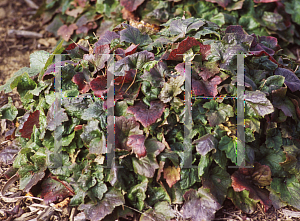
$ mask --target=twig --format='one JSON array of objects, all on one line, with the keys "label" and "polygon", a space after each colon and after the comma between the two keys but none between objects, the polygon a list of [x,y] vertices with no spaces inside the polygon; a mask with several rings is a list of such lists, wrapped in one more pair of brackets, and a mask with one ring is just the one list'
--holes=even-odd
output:
[{"label": "twig", "polygon": [[39,7],[31,0],[24,0],[26,4],[30,7],[34,9],[38,9]]},{"label": "twig", "polygon": [[42,34],[35,32],[31,31],[19,30],[10,29],[9,31],[8,29],[8,36],[11,37],[16,37],[33,38],[42,38],[43,36]]},{"label": "twig", "polygon": [[128,207],[128,208],[133,210],[137,212],[145,215],[148,216],[151,220],[155,221],[157,221],[148,215],[144,213],[139,211],[139,210],[136,209],[123,204],[123,206]]}]

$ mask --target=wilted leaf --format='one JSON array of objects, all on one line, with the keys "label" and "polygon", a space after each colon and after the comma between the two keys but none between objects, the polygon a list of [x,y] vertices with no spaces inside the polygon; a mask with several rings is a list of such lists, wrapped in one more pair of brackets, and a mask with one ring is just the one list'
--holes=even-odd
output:
[{"label": "wilted leaf", "polygon": [[151,105],[149,109],[147,105],[140,101],[139,103],[133,106],[131,106],[127,108],[127,112],[133,114],[134,116],[137,121],[141,122],[144,127],[147,127],[156,122],[157,119],[161,117],[162,113],[164,112],[165,106],[161,101],[151,101],[150,104]]},{"label": "wilted leaf", "polygon": [[78,28],[76,24],[72,24],[68,26],[66,25],[61,26],[57,31],[57,34],[61,36],[65,41],[69,41],[70,38],[74,31],[75,30]]},{"label": "wilted leaf", "polygon": [[173,98],[174,97],[180,94],[182,91],[180,87],[184,84],[185,79],[186,78],[182,76],[178,76],[175,78],[170,78],[170,81],[164,84],[162,89],[158,97],[159,97],[159,99],[165,103],[166,103],[170,102]]},{"label": "wilted leaf", "polygon": [[180,167],[177,167],[177,168],[173,166],[168,166],[170,167],[164,168],[163,173],[164,173],[164,177],[170,188],[178,181],[180,180]]}]

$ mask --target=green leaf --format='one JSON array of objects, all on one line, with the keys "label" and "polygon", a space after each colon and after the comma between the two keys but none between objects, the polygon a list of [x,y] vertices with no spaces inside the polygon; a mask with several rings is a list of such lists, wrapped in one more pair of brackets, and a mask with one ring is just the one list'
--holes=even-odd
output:
[{"label": "green leaf", "polygon": [[18,113],[18,109],[13,105],[12,98],[10,97],[8,97],[8,104],[5,105],[0,108],[0,115],[1,119],[6,119],[12,121],[17,117]]},{"label": "green leaf", "polygon": [[237,166],[240,166],[245,157],[244,154],[243,147],[241,141],[237,140],[235,141],[227,136],[225,136],[221,138],[221,139],[218,146],[219,149],[225,151],[227,158],[229,158],[232,162],[237,164]]},{"label": "green leaf", "polygon": [[219,166],[217,166],[210,170],[209,173],[204,174],[203,179],[202,177],[203,188],[207,188],[210,189],[210,193],[214,196],[215,196],[219,204],[222,205],[227,195],[227,190],[231,185],[231,179],[230,174],[229,174]]},{"label": "green leaf", "polygon": [[133,166],[135,173],[137,173],[148,178],[152,178],[154,176],[155,170],[159,168],[159,166],[156,160],[156,158],[154,154],[149,154],[148,152],[147,156],[139,159],[132,157]]},{"label": "green leaf", "polygon": [[134,186],[128,191],[128,195],[127,196],[131,204],[136,208],[141,211],[144,207],[144,201],[146,198],[146,192],[148,184],[148,179],[145,177],[144,177],[141,183],[138,184]]},{"label": "green leaf", "polygon": [[238,192],[234,191],[232,187],[231,186],[228,190],[227,197],[233,202],[236,207],[240,209],[244,212],[248,214],[252,214],[255,210],[256,212],[256,205],[259,201],[260,200],[255,200],[249,197],[249,191],[245,190]]},{"label": "green leaf", "polygon": [[189,188],[197,182],[200,182],[200,179],[198,175],[198,168],[190,168],[192,169],[186,168],[182,168],[180,172],[180,174],[181,180],[179,181],[181,189],[187,189]]},{"label": "green leaf", "polygon": [[233,109],[231,105],[227,104],[228,105],[221,103],[219,106],[218,104],[215,100],[211,100],[211,101],[204,104],[203,107],[209,109],[209,110],[205,115],[207,116],[209,123],[211,127],[215,127],[215,126],[220,124],[226,122],[227,118],[229,117],[233,117],[234,115]]},{"label": "green leaf", "polygon": [[121,42],[125,41],[126,42],[133,43],[136,45],[140,44],[140,46],[144,46],[149,44],[152,43],[152,39],[147,34],[143,34],[139,31],[140,30],[129,25],[128,26],[128,27],[120,32],[120,38]]},{"label": "green leaf", "polygon": [[30,55],[30,68],[35,69],[36,69],[40,72],[45,66],[46,63],[50,56],[50,53],[46,51],[36,51]]},{"label": "green leaf", "polygon": [[278,193],[280,193],[280,198],[284,201],[288,203],[290,205],[298,209],[300,209],[300,198],[298,197],[299,195],[300,189],[300,185],[299,180],[295,177],[297,176],[293,176],[289,178],[280,178],[274,177],[271,184],[271,188],[277,192]]},{"label": "green leaf", "polygon": [[277,151],[281,150],[281,147],[283,144],[281,133],[278,129],[274,128],[272,128],[267,130],[266,140],[265,143],[268,148],[273,148]]}]

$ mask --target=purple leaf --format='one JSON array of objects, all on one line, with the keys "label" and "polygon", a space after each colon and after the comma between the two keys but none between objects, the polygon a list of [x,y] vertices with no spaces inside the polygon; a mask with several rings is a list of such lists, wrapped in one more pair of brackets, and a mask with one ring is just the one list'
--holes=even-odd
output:
[{"label": "purple leaf", "polygon": [[280,75],[285,77],[285,81],[284,82],[292,92],[299,91],[300,91],[300,79],[291,71],[287,69],[283,68],[277,68],[274,73],[276,75]]},{"label": "purple leaf", "polygon": [[165,104],[163,102],[159,101],[151,101],[150,104],[150,109],[148,109],[148,106],[141,101],[139,103],[133,106],[128,107],[127,110],[128,113],[134,114],[135,119],[140,122],[141,122],[144,127],[147,127],[156,122],[157,119],[160,118],[165,108]]},{"label": "purple leaf", "polygon": [[111,41],[117,38],[120,38],[120,35],[114,32],[110,31],[106,31],[94,45],[94,47],[101,46],[99,45],[111,44]]},{"label": "purple leaf", "polygon": [[213,220],[215,216],[215,212],[221,208],[221,206],[217,201],[214,196],[210,193],[209,189],[199,188],[197,192],[195,189],[191,189],[186,192],[185,192],[184,196],[185,202],[183,206],[180,211],[183,216],[184,219],[191,219],[191,221],[209,220]]}]

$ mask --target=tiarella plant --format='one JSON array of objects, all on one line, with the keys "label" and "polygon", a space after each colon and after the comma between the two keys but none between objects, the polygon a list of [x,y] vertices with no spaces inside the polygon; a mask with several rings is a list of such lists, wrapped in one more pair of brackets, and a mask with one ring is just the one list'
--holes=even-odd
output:
[{"label": "tiarella plant", "polygon": [[[215,23],[199,18],[184,19],[176,17],[163,24],[164,28],[154,35],[153,26],[141,25],[137,28],[123,22],[112,31],[106,31],[100,38],[90,37],[63,48],[61,42],[52,54],[45,51],[34,52],[30,57],[30,68],[22,68],[0,89],[7,93],[16,87],[24,108],[14,108],[11,101],[0,109],[0,117],[18,123],[11,138],[15,140],[15,145],[7,147],[20,150],[12,162],[20,179],[20,188],[28,193],[39,182],[42,190],[38,196],[44,199],[46,203],[56,202],[66,197],[71,196],[70,206],[78,206],[89,220],[114,220],[120,217],[131,217],[137,210],[141,212],[140,221],[151,220],[175,220],[178,214],[172,205],[179,204],[182,217],[194,221],[212,219],[227,197],[240,209],[250,214],[255,211],[257,202],[261,204],[266,212],[272,205],[277,209],[287,205],[300,209],[300,168],[299,164],[300,154],[300,71],[296,63],[284,54],[275,37],[250,35],[239,26],[229,26],[223,33]],[[250,168],[227,168],[236,164],[236,153],[243,153],[242,145],[235,145],[241,142],[236,136],[236,99],[225,99],[237,96],[237,54],[245,54],[245,112],[245,162]],[[116,166],[107,168],[107,146],[107,73],[110,69],[107,54],[114,54],[114,76]],[[192,116],[192,168],[184,168],[185,150],[184,141],[185,87],[185,58],[191,56]],[[54,88],[55,72],[54,54],[69,54],[62,56],[61,79],[61,107],[60,112]],[[56,159],[54,136],[60,125],[62,140],[61,160]],[[1,160],[8,159],[13,152],[6,151],[0,154]],[[88,93],[90,98],[78,99],[74,97]],[[213,98],[204,100],[201,96]]]}]

